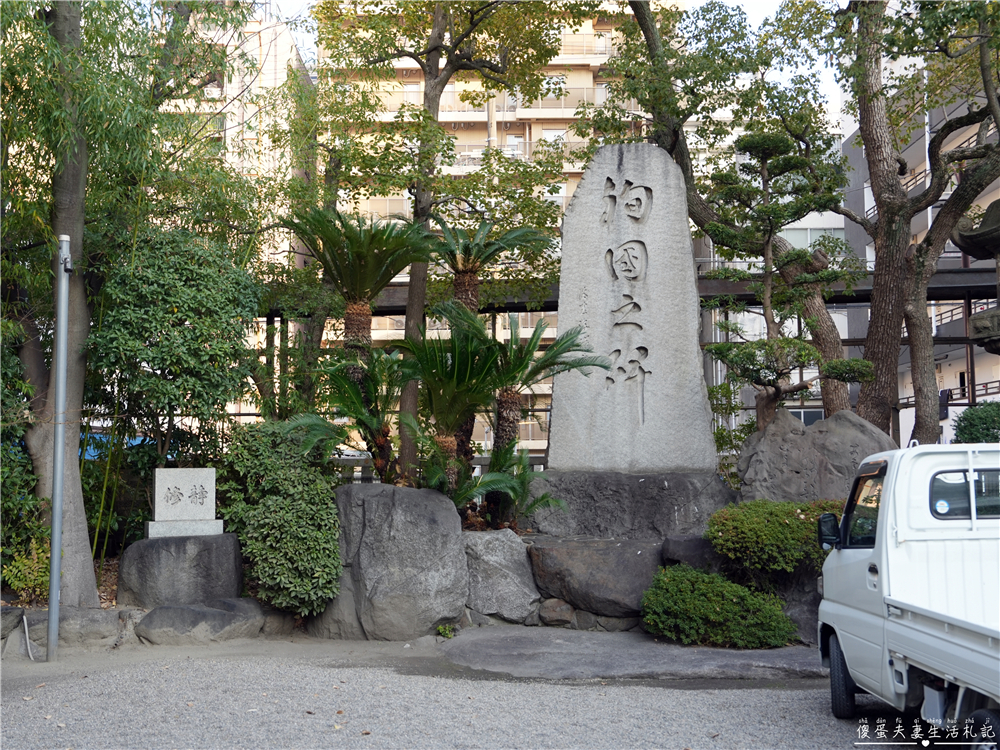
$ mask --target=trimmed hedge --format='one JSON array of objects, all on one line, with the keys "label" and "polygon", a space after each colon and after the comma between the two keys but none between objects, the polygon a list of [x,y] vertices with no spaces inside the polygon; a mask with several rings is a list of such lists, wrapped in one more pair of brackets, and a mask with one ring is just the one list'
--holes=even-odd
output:
[{"label": "trimmed hedge", "polygon": [[955,432],[954,443],[984,443],[1000,441],[1000,402],[983,402],[967,408],[956,418],[954,426]]},{"label": "trimmed hedge", "polygon": [[660,568],[650,589],[645,592],[642,602],[642,617],[647,631],[689,644],[755,649],[784,646],[795,638],[796,626],[782,611],[782,602],[776,596],[754,592],[719,575],[701,572],[685,565]]},{"label": "trimmed hedge", "polygon": [[818,576],[828,552],[821,549],[816,541],[817,518],[823,513],[834,512],[839,518],[843,509],[843,500],[823,500],[810,503],[782,502],[760,499],[726,507],[713,514],[709,520],[705,536],[720,555],[726,559],[725,572],[736,581],[764,591],[772,591],[796,575]]}]

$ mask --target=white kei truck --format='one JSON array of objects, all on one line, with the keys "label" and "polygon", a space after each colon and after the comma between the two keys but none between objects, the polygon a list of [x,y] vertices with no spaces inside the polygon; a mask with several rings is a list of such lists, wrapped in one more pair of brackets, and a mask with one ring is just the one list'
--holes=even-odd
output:
[{"label": "white kei truck", "polygon": [[972,726],[977,742],[965,746],[995,747],[1000,733],[1000,443],[915,446],[868,456],[860,465],[839,525],[834,514],[824,514],[818,521],[819,544],[830,551],[822,570],[817,634],[823,663],[830,671],[832,713],[839,718],[852,718],[856,711],[855,694],[865,691],[902,711],[920,709],[921,719],[939,726],[953,725]]}]

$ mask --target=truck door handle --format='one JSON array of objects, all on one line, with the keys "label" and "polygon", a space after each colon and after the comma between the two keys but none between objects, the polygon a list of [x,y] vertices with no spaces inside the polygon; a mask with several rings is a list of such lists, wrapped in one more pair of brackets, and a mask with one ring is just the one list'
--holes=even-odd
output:
[{"label": "truck door handle", "polygon": [[877,566],[873,563],[874,564],[870,564],[868,568],[868,572],[873,575],[878,575],[878,571]]}]

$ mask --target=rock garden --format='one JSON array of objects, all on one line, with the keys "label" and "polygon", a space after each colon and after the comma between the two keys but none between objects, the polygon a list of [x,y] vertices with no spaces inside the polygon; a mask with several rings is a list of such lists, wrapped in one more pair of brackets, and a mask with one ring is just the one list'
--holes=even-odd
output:
[{"label": "rock garden", "polygon": [[[314,638],[405,640],[431,635],[446,639],[471,627],[538,626],[614,632],[639,629],[683,643],[759,649],[815,639],[816,578],[822,558],[814,542],[815,516],[846,498],[855,467],[864,456],[892,446],[887,437],[846,410],[808,428],[782,410],[748,441],[738,460],[739,493],[721,479],[698,337],[698,308],[682,175],[662,150],[646,144],[602,149],[590,164],[564,220],[559,335],[542,347],[544,323],[522,336],[516,316],[510,316],[508,337],[495,337],[478,314],[478,279],[455,277],[455,299],[430,310],[449,332],[396,341],[391,350],[371,347],[371,300],[400,270],[434,253],[465,274],[492,253],[549,241],[533,231],[512,230],[491,241],[488,221],[474,234],[440,221],[443,239],[419,229],[311,209],[283,219],[345,301],[344,349],[312,365],[310,386],[329,408],[294,414],[288,403],[261,401],[267,420],[186,434],[172,419],[155,423],[156,443],[96,440],[93,457],[83,460],[95,558],[120,546],[114,608],[96,609],[65,600],[60,608],[61,640],[101,645],[198,643],[256,636],[288,636],[298,627]],[[10,557],[5,535],[4,581],[28,601],[45,593],[48,558],[40,505],[17,507],[5,499],[20,520]],[[536,474],[526,451],[516,451],[522,392],[554,376],[547,473]],[[26,654],[45,641],[43,610],[4,608],[4,654]],[[489,415],[493,440],[487,466],[474,472],[471,430],[477,414]],[[417,389],[419,410],[396,412],[410,386]],[[358,483],[351,456],[364,458],[372,481]],[[140,512],[122,515],[112,509],[129,505]]]}]

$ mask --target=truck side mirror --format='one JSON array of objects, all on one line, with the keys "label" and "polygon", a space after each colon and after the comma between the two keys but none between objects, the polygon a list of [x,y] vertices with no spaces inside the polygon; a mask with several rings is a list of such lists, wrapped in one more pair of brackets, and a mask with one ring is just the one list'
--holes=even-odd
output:
[{"label": "truck side mirror", "polygon": [[831,513],[823,513],[818,520],[818,542],[823,550],[828,550],[834,548],[840,549],[841,545],[840,530],[838,521],[835,514]]}]

